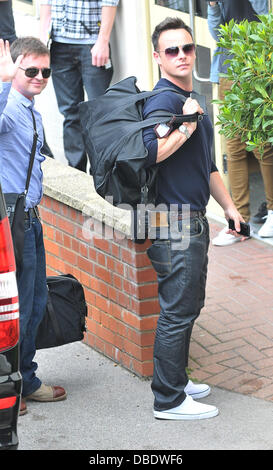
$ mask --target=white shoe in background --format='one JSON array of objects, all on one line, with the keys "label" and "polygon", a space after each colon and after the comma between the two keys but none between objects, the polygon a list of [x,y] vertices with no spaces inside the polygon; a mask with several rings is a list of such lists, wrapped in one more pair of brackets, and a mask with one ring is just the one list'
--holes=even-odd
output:
[{"label": "white shoe in background", "polygon": [[227,225],[226,227],[224,227],[212,241],[212,244],[216,246],[226,246],[231,245],[235,243],[240,241],[242,237],[240,236],[236,236],[232,234],[226,232],[228,229]]},{"label": "white shoe in background", "polygon": [[258,235],[261,237],[273,237],[273,210],[268,210],[268,214],[265,222],[262,226],[258,232]]},{"label": "white shoe in background", "polygon": [[[226,246],[231,245],[238,242],[242,240],[243,237],[239,235],[240,236],[236,236],[230,233],[226,233],[228,229],[228,226],[225,226],[212,241],[212,244],[216,246]],[[249,237],[245,237],[244,236],[245,240],[250,239],[253,235],[254,231],[250,223],[250,235]]]}]

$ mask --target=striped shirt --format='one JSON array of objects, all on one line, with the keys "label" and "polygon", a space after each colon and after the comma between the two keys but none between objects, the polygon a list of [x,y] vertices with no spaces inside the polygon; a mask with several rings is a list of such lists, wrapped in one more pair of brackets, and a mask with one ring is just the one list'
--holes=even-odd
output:
[{"label": "striped shirt", "polygon": [[100,27],[101,17],[101,9],[105,6],[116,7],[120,0],[41,0],[40,5],[51,5],[52,32],[51,36],[53,40],[59,40],[60,37],[66,38],[66,40],[83,40],[86,42],[95,43],[97,39]]}]

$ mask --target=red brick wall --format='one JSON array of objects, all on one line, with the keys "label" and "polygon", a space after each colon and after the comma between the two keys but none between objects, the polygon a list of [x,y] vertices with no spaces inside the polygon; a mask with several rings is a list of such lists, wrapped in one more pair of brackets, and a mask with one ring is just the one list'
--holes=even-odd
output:
[{"label": "red brick wall", "polygon": [[[146,254],[146,250],[149,242],[141,245],[136,244],[117,233],[110,239],[94,236],[92,240],[87,240],[84,236],[82,228],[86,218],[76,210],[45,195],[40,206],[40,211],[43,222],[48,276],[67,272],[73,274],[83,285],[88,306],[87,330],[84,342],[140,376],[151,376],[153,367],[152,361],[154,336],[159,310],[156,275]],[[88,225],[94,226],[94,220],[88,218]],[[107,230],[114,232],[110,227],[103,227]]]}]

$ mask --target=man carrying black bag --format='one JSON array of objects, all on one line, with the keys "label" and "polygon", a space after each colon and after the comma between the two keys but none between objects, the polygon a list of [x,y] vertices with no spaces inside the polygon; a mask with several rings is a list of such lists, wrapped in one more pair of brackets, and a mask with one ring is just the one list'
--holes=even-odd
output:
[{"label": "man carrying black bag", "polygon": [[1,183],[4,193],[16,193],[20,194],[24,192],[31,153],[33,146],[33,136],[37,135],[37,139],[33,164],[27,196],[26,196],[24,241],[22,263],[17,271],[17,276],[20,310],[20,369],[23,380],[22,400],[19,414],[26,414],[26,399],[45,402],[62,400],[66,398],[66,391],[61,387],[44,385],[36,375],[37,364],[33,361],[36,351],[35,342],[37,330],[45,311],[47,294],[45,255],[42,226],[39,217],[38,208],[42,195],[42,175],[41,164],[45,158],[40,151],[43,144],[43,130],[41,116],[34,107],[34,96],[40,94],[46,86],[50,75],[50,64],[49,51],[39,39],[32,37],[27,37],[15,40],[10,49],[8,41],[0,40],[0,171]]},{"label": "man carrying black bag", "polygon": [[[218,407],[197,402],[197,399],[206,397],[212,391],[208,385],[193,383],[187,374],[190,340],[193,326],[204,305],[208,258],[209,236],[209,226],[205,213],[210,195],[221,205],[227,219],[234,219],[236,230],[240,229],[241,218],[232,201],[211,158],[211,151],[213,135],[212,126],[208,116],[203,116],[203,119],[196,122],[186,122],[161,138],[155,132],[154,128],[144,129],[144,142],[148,151],[147,166],[158,165],[158,194],[156,205],[161,208],[151,213],[150,224],[154,229],[155,235],[152,245],[148,248],[147,253],[157,274],[160,313],[157,325],[154,349],[154,366],[152,386],[154,397],[154,417],[159,419],[176,420],[191,420],[211,418],[218,415]],[[162,75],[155,88],[167,87],[174,88],[186,97],[185,105],[173,92],[165,91],[148,99],[144,107],[144,118],[158,110],[168,111],[176,114],[182,111],[185,116],[195,113],[204,114],[198,102],[192,98],[193,85],[192,72],[196,57],[191,29],[180,18],[167,18],[156,26],[152,38],[154,49],[154,56]]]}]

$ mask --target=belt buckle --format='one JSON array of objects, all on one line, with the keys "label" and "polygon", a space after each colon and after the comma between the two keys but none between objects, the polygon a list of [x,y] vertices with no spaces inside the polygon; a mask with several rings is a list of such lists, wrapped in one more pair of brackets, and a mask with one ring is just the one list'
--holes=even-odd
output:
[{"label": "belt buckle", "polygon": [[151,227],[155,228],[156,227],[167,227],[169,226],[168,219],[168,212],[163,212],[151,212],[150,215],[150,219]]}]

